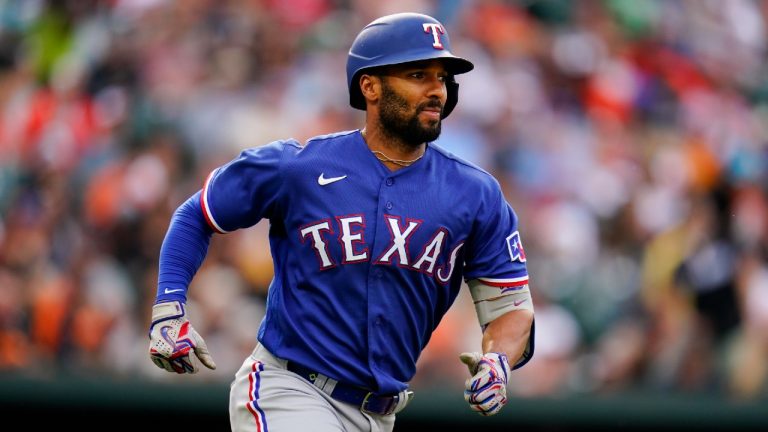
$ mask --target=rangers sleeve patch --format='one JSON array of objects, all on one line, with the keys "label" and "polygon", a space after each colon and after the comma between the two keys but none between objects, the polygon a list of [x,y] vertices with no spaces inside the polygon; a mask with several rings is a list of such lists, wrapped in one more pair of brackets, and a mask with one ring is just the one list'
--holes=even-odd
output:
[{"label": "rangers sleeve patch", "polygon": [[526,262],[526,257],[523,246],[521,242],[520,235],[518,231],[516,231],[506,238],[507,245],[511,260],[512,261]]}]

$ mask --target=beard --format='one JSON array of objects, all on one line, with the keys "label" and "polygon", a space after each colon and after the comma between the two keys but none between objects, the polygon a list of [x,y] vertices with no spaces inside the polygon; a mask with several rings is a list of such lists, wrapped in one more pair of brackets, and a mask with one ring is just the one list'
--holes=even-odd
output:
[{"label": "beard", "polygon": [[382,94],[380,102],[380,122],[383,127],[382,130],[388,135],[401,141],[408,146],[415,148],[426,142],[436,141],[441,132],[441,120],[431,121],[427,126],[423,126],[418,117],[420,112],[429,107],[438,107],[442,109],[442,105],[439,100],[433,99],[417,106],[414,113],[410,115],[408,102],[384,82],[382,86]]}]

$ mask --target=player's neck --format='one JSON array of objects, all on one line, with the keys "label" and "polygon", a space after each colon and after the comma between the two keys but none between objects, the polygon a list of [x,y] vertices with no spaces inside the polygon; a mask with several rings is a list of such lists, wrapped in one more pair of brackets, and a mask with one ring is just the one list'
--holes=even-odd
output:
[{"label": "player's neck", "polygon": [[384,133],[379,128],[373,127],[366,127],[360,131],[368,147],[383,164],[393,171],[409,166],[419,160],[424,154],[426,150],[426,144],[422,143],[417,146],[410,145],[401,141],[396,138]]}]

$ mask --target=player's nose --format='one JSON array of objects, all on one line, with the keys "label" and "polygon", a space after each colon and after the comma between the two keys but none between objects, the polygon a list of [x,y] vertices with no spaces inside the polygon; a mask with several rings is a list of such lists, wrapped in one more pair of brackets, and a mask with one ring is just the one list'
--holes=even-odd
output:
[{"label": "player's nose", "polygon": [[425,81],[426,85],[426,89],[425,94],[429,99],[437,98],[443,105],[447,97],[447,90],[444,77],[437,75],[430,75],[430,77]]}]

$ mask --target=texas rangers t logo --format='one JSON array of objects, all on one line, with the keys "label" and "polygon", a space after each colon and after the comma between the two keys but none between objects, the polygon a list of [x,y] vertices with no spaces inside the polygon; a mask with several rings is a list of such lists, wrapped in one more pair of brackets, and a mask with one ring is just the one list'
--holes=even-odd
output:
[{"label": "texas rangers t logo", "polygon": [[433,37],[433,44],[432,46],[436,49],[445,49],[440,39],[440,35],[446,33],[442,25],[435,23],[423,23],[423,28],[425,33],[432,33]]}]

